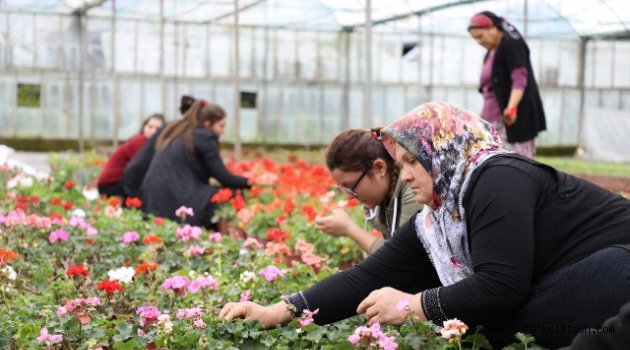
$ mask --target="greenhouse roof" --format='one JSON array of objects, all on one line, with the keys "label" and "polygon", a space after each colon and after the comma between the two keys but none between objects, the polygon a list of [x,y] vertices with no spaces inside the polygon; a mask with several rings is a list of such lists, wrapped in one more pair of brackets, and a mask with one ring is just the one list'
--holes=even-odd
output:
[{"label": "greenhouse roof", "polygon": [[[630,0],[508,0],[487,1],[479,0],[371,0],[371,16],[375,31],[418,31],[460,35],[464,33],[469,19],[474,13],[489,10],[504,16],[529,36],[588,36],[607,35],[630,37]],[[11,13],[68,14],[79,12],[87,7],[94,6],[88,10],[89,16],[115,16],[120,19],[146,19],[189,22],[225,24],[234,23],[235,1],[225,0],[0,0],[0,10]],[[366,0],[238,0],[239,24],[246,26],[260,26],[278,28],[295,28],[337,30],[359,28],[365,25]]]}]

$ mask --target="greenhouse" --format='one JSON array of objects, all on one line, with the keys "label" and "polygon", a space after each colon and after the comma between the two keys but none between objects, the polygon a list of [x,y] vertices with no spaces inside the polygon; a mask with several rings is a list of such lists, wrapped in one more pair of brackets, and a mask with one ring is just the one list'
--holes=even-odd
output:
[{"label": "greenhouse", "polygon": [[83,148],[86,142],[103,141],[118,143],[132,136],[149,113],[163,112],[168,120],[176,118],[179,95],[190,94],[220,103],[231,118],[226,141],[260,144],[324,145],[339,131],[349,127],[368,127],[387,124],[422,102],[441,99],[477,112],[484,101],[477,90],[484,51],[465,31],[472,14],[488,9],[509,19],[522,33],[529,44],[534,71],[539,84],[547,116],[547,129],[538,139],[539,148],[566,149],[584,148],[592,159],[627,161],[630,147],[630,64],[630,3],[623,0],[506,0],[502,1],[324,0],[213,0],[1,0],[0,9],[0,139],[4,140],[73,140]]}]

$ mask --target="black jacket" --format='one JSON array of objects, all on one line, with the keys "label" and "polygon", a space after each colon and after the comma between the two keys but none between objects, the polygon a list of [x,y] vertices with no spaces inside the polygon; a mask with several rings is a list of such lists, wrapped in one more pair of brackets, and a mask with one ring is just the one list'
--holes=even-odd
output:
[{"label": "black jacket", "polygon": [[[538,87],[534,75],[529,55],[529,49],[523,38],[514,39],[509,33],[505,33],[496,51],[492,69],[492,82],[496,97],[502,110],[506,109],[509,100],[512,84],[510,75],[514,68],[523,67],[527,68],[527,83],[522,101],[519,103],[516,123],[507,129],[508,142],[512,143],[528,141],[536,137],[539,131],[546,130],[546,120],[542,102]],[[484,60],[488,58],[487,54]]]},{"label": "black jacket", "polygon": [[126,191],[131,192],[127,194],[135,196],[139,190],[143,180],[149,168],[152,159],[155,153],[155,145],[158,137],[167,125],[167,123],[157,130],[155,134],[149,138],[137,154],[130,161],[125,168],[123,176],[123,184]]},{"label": "black jacket", "polygon": [[247,178],[234,175],[227,170],[220,156],[220,150],[217,135],[202,127],[197,127],[193,133],[194,151],[192,155],[187,154],[183,137],[176,140],[167,148],[156,151],[140,190],[145,212],[179,221],[174,212],[183,205],[194,209],[194,216],[186,218],[186,222],[195,225],[208,227],[215,207],[210,201],[211,197],[218,191],[218,187],[209,185],[209,178],[213,178],[219,181],[223,187],[235,188],[235,189],[248,187]]}]

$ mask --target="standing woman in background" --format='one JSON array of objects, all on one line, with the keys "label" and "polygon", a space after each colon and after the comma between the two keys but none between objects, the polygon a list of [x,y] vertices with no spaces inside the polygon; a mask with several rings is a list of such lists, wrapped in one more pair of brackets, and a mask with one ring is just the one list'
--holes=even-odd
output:
[{"label": "standing woman in background", "polygon": [[164,123],[164,117],[160,114],[154,114],[144,120],[139,132],[130,139],[115,150],[110,157],[101,172],[97,181],[98,190],[101,195],[114,196],[119,196],[124,201],[129,194],[125,191],[122,180],[125,167],[136,155],[147,141]]},{"label": "standing woman in background", "polygon": [[[318,216],[315,220],[316,227],[332,236],[346,236],[352,239],[367,253],[372,253],[379,249],[391,237],[396,229],[406,222],[421,209],[421,205],[415,201],[415,197],[409,186],[399,179],[399,169],[395,164],[394,159],[389,155],[380,139],[380,128],[371,130],[363,129],[352,129],[346,130],[337,135],[328,148],[325,156],[327,166],[339,188],[351,198],[355,198],[364,205],[365,224],[362,228],[354,222],[344,210],[339,208],[334,210],[330,216]],[[382,232],[383,238],[375,237],[368,229],[368,225]]]},{"label": "standing woman in background", "polygon": [[212,229],[211,219],[214,213],[215,204],[210,202],[211,198],[220,188],[209,184],[210,177],[216,179],[222,186],[236,189],[248,187],[248,178],[234,175],[227,170],[220,156],[219,138],[224,134],[226,125],[226,113],[220,106],[197,99],[182,118],[169,124],[159,136],[156,143],[156,152],[141,186],[140,190],[145,212],[178,221],[175,211],[182,206],[191,207],[195,215],[186,217],[187,223]]},{"label": "standing woman in background", "polygon": [[472,17],[468,30],[472,38],[476,40],[478,44],[487,49],[480,78],[480,90],[484,99],[481,117],[488,121],[498,130],[504,148],[531,158],[535,157],[535,138],[540,131],[546,130],[546,120],[540,93],[533,73],[528,46],[517,29],[504,19],[489,11],[484,11]]}]

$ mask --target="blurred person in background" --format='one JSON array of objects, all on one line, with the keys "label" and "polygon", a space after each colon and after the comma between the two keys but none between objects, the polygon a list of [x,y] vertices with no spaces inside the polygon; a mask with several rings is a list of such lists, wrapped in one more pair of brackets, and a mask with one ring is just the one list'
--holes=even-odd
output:
[{"label": "blurred person in background", "polygon": [[164,117],[160,114],[153,114],[143,121],[139,133],[117,148],[111,155],[103,168],[97,180],[97,187],[100,194],[110,196],[119,196],[124,201],[129,194],[125,191],[122,179],[125,167],[130,163],[149,139],[164,125]]},{"label": "blurred person in background", "polygon": [[225,111],[218,105],[197,99],[180,119],[169,124],[158,137],[155,148],[156,152],[140,188],[140,192],[145,212],[178,221],[175,211],[182,206],[193,208],[194,215],[186,217],[185,222],[192,225],[215,228],[211,221],[216,205],[209,200],[220,188],[209,183],[210,178],[217,180],[224,187],[235,189],[249,188],[248,178],[232,174],[225,166],[220,155],[219,139],[224,134],[227,120]]},{"label": "blurred person in background", "polygon": [[[127,165],[124,170],[123,179],[123,184],[125,192],[130,196],[138,196],[140,187],[155,153],[155,145],[158,137],[166,125],[163,125],[154,135],[150,137],[138,153]],[[190,95],[181,95],[179,111],[181,115],[185,114],[195,101],[194,97]]]},{"label": "blurred person in background", "polygon": [[539,132],[546,129],[546,121],[542,101],[532,68],[529,49],[524,39],[514,26],[504,19],[489,11],[484,11],[473,16],[470,21],[468,31],[471,36],[478,44],[487,49],[480,77],[480,91],[484,98],[483,109],[480,116],[493,125],[498,131],[504,148],[531,158],[535,157],[535,139]]}]

